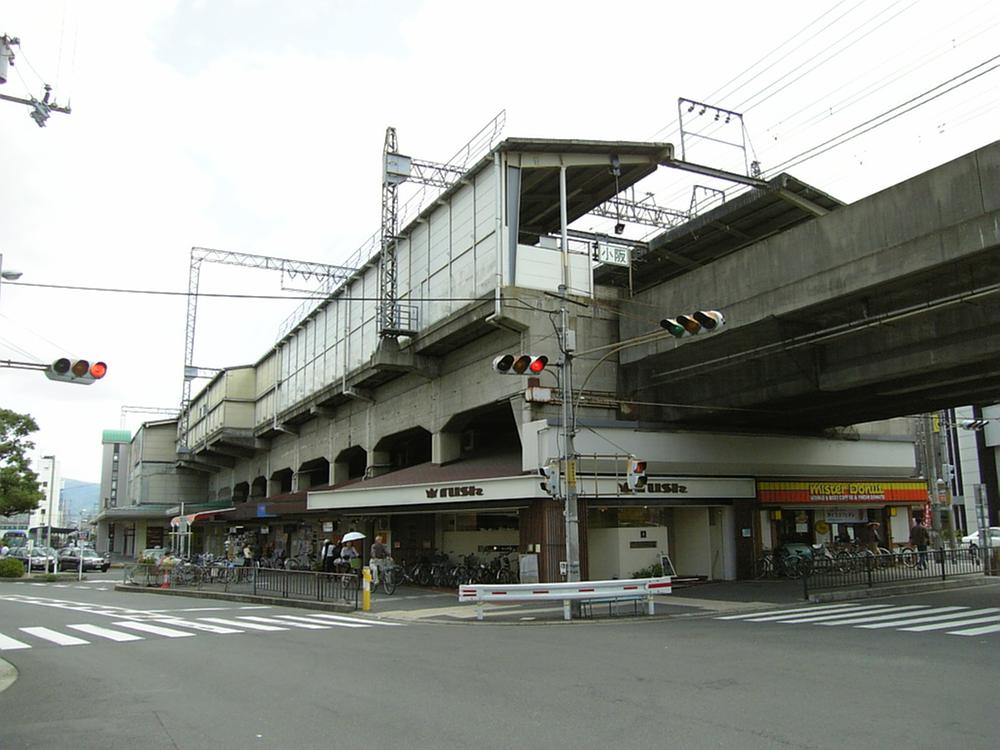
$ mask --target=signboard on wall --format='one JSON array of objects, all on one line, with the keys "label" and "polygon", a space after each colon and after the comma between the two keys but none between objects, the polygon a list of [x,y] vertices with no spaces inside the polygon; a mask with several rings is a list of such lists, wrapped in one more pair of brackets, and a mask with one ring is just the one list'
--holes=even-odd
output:
[{"label": "signboard on wall", "polygon": [[835,523],[850,524],[863,522],[867,520],[867,514],[865,510],[860,508],[830,508],[824,512],[826,523]]},{"label": "signboard on wall", "polygon": [[539,583],[538,562],[538,555],[533,553],[519,555],[519,579],[521,583]]},{"label": "signboard on wall", "polygon": [[847,482],[828,482],[818,481],[780,482],[762,481],[757,483],[757,494],[761,503],[788,505],[800,504],[817,505],[860,505],[927,502],[927,486],[925,482],[889,482],[869,481]]}]

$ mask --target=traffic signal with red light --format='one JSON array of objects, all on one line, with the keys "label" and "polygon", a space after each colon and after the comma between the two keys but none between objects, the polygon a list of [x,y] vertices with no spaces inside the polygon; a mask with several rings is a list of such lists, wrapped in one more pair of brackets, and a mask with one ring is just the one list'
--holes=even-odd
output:
[{"label": "traffic signal with red light", "polygon": [[543,372],[548,362],[548,357],[544,355],[535,355],[525,354],[519,355],[505,354],[494,358],[492,366],[494,371],[500,374],[517,375],[537,375]]},{"label": "traffic signal with red light", "polygon": [[660,321],[660,325],[672,335],[678,338],[688,335],[695,335],[707,331],[712,331],[725,324],[725,318],[721,312],[713,310],[697,311],[689,315],[681,315],[674,318],[666,318]]},{"label": "traffic signal with red light", "polygon": [[57,381],[88,385],[104,377],[107,372],[107,364],[101,361],[91,362],[83,359],[73,360],[66,358],[58,358],[44,371],[47,378]]},{"label": "traffic signal with red light", "polygon": [[633,491],[644,488],[647,482],[646,468],[647,464],[646,460],[629,459],[627,470],[627,481],[629,489]]}]

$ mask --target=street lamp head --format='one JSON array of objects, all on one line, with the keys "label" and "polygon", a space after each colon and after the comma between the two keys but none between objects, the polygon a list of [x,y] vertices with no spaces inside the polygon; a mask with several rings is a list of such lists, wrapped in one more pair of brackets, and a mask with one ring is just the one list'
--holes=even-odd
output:
[{"label": "street lamp head", "polygon": [[5,280],[11,281],[19,279],[23,274],[23,273],[19,271],[9,270],[5,270],[0,273],[0,277]]}]

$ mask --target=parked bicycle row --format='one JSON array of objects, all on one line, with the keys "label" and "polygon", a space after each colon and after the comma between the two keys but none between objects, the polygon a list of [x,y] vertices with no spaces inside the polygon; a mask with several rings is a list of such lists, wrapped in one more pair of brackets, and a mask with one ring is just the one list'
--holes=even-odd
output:
[{"label": "parked bicycle row", "polygon": [[968,561],[975,565],[979,565],[979,551],[974,548],[956,548],[938,549],[921,552],[909,546],[902,546],[893,551],[884,547],[866,548],[853,546],[829,549],[826,545],[785,544],[773,551],[765,550],[755,563],[755,577],[760,578],[799,578],[817,571],[847,573],[875,568],[889,568],[897,566],[913,568],[926,564],[928,557],[953,562]]}]

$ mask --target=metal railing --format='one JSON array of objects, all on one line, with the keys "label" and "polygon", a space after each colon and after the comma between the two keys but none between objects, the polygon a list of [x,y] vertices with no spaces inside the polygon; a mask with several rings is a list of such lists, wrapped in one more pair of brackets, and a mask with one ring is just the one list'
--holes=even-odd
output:
[{"label": "metal railing", "polygon": [[922,553],[908,549],[902,552],[856,555],[848,558],[819,556],[812,559],[800,558],[798,564],[803,584],[803,594],[806,599],[816,591],[850,587],[874,588],[881,585],[932,580],[944,580],[958,576],[983,575],[982,555],[968,549],[952,548],[936,548]]},{"label": "metal railing", "polygon": [[137,586],[213,591],[254,596],[274,597],[298,601],[311,601],[341,604],[353,609],[359,608],[360,575],[356,573],[328,573],[218,564],[200,566],[181,562],[170,568],[147,564],[137,564],[125,567],[124,583]]}]

